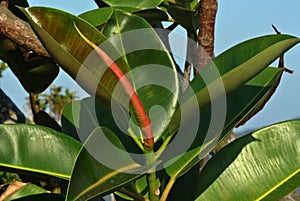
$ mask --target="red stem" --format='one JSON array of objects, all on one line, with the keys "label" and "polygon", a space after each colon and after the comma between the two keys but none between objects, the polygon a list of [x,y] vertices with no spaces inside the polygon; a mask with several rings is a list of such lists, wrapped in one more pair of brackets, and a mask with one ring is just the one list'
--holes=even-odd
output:
[{"label": "red stem", "polygon": [[93,47],[96,52],[104,61],[109,67],[111,71],[121,83],[130,99],[131,104],[133,108],[134,113],[136,116],[138,122],[137,122],[142,131],[144,148],[148,151],[153,150],[154,145],[154,141],[152,129],[150,120],[139,98],[132,85],[118,66],[105,52],[92,42],[89,40],[77,29],[82,38],[92,47]]}]

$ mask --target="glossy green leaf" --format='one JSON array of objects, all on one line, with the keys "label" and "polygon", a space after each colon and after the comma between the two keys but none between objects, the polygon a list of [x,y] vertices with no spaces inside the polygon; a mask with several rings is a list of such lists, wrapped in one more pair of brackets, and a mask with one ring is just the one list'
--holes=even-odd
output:
[{"label": "glossy green leaf", "polygon": [[[116,49],[108,42],[102,43],[107,40],[96,28],[80,18],[66,12],[50,8],[42,7],[30,7],[32,8],[21,9],[26,15],[32,27],[47,50],[55,59],[60,66],[74,79],[76,79],[77,83],[90,94],[95,95],[103,99],[108,105],[111,98],[111,94],[117,81],[114,75],[107,69],[107,65],[96,55],[90,53],[94,50],[81,38],[74,25],[90,40],[97,44],[104,44],[101,47],[107,54],[116,60],[116,62],[124,73],[128,72],[128,66],[124,62]],[[61,23],[56,23],[58,18]]]},{"label": "glossy green leaf", "polygon": [[[129,136],[128,129],[129,128],[128,124],[117,124],[116,120],[115,120],[111,110],[107,107],[99,100],[92,98],[85,98],[85,99],[73,101],[65,106],[62,112],[62,126],[63,132],[83,142],[85,142],[89,135],[99,126],[108,128],[114,132],[122,142],[127,150],[132,153],[141,153],[141,150],[139,148]],[[114,109],[118,111],[116,115],[120,116],[124,115],[123,119],[127,119],[124,110],[122,112],[122,108],[118,108],[114,107]]]},{"label": "glossy green leaf", "polygon": [[[261,92],[259,88],[252,96],[247,96],[251,93],[245,94],[249,99],[243,103],[239,103],[244,110],[240,111],[235,115],[231,115],[231,118],[220,119],[220,109],[227,113],[225,109],[224,93],[229,94],[258,74],[270,63],[272,62],[283,53],[298,43],[300,39],[286,35],[271,35],[250,40],[237,45],[218,56],[201,71],[194,79],[191,84],[193,88],[196,92],[196,96],[201,113],[201,120],[197,134],[192,145],[186,153],[181,157],[174,158],[166,164],[176,161],[175,165],[169,166],[168,171],[173,177],[177,177],[187,171],[200,160],[198,156],[202,150],[201,157],[205,156],[222,137],[226,135],[250,112],[255,108],[257,103],[263,98],[268,91]],[[181,126],[193,121],[195,111],[192,105],[189,107],[190,100],[192,100],[191,95],[186,93],[182,99],[188,100],[181,106],[186,105],[185,109],[189,116],[183,121]],[[211,121],[210,95],[209,90],[214,93],[214,98],[213,103],[221,100],[218,111],[218,116],[216,122]],[[180,123],[180,108],[178,109],[173,118],[169,128],[170,133],[174,133],[179,127]],[[221,90],[223,82],[225,91]],[[223,120],[225,126],[220,127]],[[229,101],[226,107],[231,107]],[[214,125],[211,131],[209,125]],[[261,96],[257,101],[256,95]],[[250,104],[252,107],[246,109]],[[272,74],[269,78],[272,79]],[[204,147],[206,150],[202,151]],[[235,119],[231,119],[233,116]]]},{"label": "glossy green leaf", "polygon": [[[231,132],[234,127],[242,120],[250,114],[257,111],[257,109],[263,106],[281,78],[282,77],[283,69],[281,68],[268,67],[260,73],[260,74],[249,81],[242,87],[240,87],[235,91],[231,93],[227,96],[227,104],[228,102],[227,110],[227,114],[223,131],[222,137],[224,137]],[[248,101],[250,97],[253,101]]]},{"label": "glossy green leaf", "polygon": [[30,55],[29,58],[24,59],[23,50],[16,45],[10,40],[4,37],[0,37],[0,58],[7,63],[12,71],[18,79],[22,85],[24,89],[28,92],[39,93],[43,91],[51,84],[58,74],[59,68],[51,59],[47,58],[40,57],[35,55],[34,56]]},{"label": "glossy green leaf", "polygon": [[[287,51],[292,47],[300,42],[300,39],[289,35],[270,35],[249,40],[239,44],[231,48],[218,56],[201,71],[194,79],[191,84],[196,93],[200,108],[210,102],[208,87],[210,87],[212,91],[217,91],[217,83],[221,81],[223,82],[226,92],[229,93],[255,76],[264,69],[282,54]],[[213,71],[217,70],[213,67],[216,67],[220,77]],[[205,82],[203,81],[203,77],[205,77]],[[218,94],[221,96],[225,94]]]},{"label": "glossy green leaf", "polygon": [[248,135],[244,136],[225,147],[210,160],[199,175],[196,196],[196,200],[242,200],[277,200],[292,191],[300,185],[300,124],[300,120],[292,120],[267,127]]},{"label": "glossy green leaf", "polygon": [[146,9],[148,10],[143,10],[135,12],[133,13],[138,16],[144,18],[145,20],[151,24],[158,23],[163,21],[167,21],[168,19],[168,15],[164,12],[162,10],[156,9]]},{"label": "glossy green leaf", "polygon": [[[213,92],[215,99],[221,98],[225,96],[224,93],[228,94],[254,77],[284,52],[298,43],[300,39],[287,35],[271,35],[269,36],[265,36],[249,40],[239,44],[231,48],[215,58],[213,61],[206,65],[204,69],[199,73],[195,77],[191,82],[191,86],[196,93],[197,94],[189,93],[185,93],[182,99],[188,102],[196,95],[200,109],[206,106],[211,102],[210,97],[210,92]],[[174,116],[173,123],[170,128],[170,133],[174,133],[179,128],[180,110],[178,109]],[[222,85],[224,85],[225,93],[222,89]],[[192,114],[190,118],[193,119]],[[192,113],[193,107],[190,112]]]},{"label": "glossy green leaf", "polygon": [[22,69],[21,72],[21,84],[22,82],[24,87],[28,92],[37,93],[35,94],[40,93],[47,89],[54,80],[58,75],[59,71],[59,68],[55,62],[49,59],[40,59],[40,61],[39,61],[34,64],[36,66],[30,66],[31,64],[20,65],[28,69]]},{"label": "glossy green leaf", "polygon": [[168,201],[183,201],[181,200],[188,201],[193,201],[193,200],[195,189],[197,178],[199,174],[199,165],[198,167],[197,165],[192,168],[185,174],[176,180],[176,181],[172,187],[172,188],[168,196]]},{"label": "glossy green leaf", "polygon": [[189,31],[193,33],[198,29],[199,23],[198,24],[199,20],[198,21],[199,16],[198,12],[184,8],[176,6],[172,6],[167,8],[168,12],[175,21],[183,27]]},{"label": "glossy green leaf", "polygon": [[[281,73],[279,75],[277,79],[277,80],[264,96],[264,97],[261,98],[254,108],[249,111],[249,113],[235,126],[238,127],[244,124],[250,119],[263,109],[263,108],[265,105],[270,99],[274,94],[276,91],[276,90],[280,83],[283,73],[285,72],[284,69],[280,68],[276,68],[277,71]],[[258,77],[254,77],[250,82],[251,85],[252,80],[256,81],[254,80],[258,79]],[[266,76],[268,76],[267,71],[268,70],[266,70],[261,73],[265,72],[267,72],[263,74]],[[268,68],[271,70],[272,70],[272,68]],[[274,67],[273,70],[274,71],[275,71]]]},{"label": "glossy green leaf", "polygon": [[190,3],[190,7],[194,9],[199,9],[197,8],[201,5],[199,5],[199,1],[197,0],[191,0]]},{"label": "glossy green leaf", "polygon": [[[85,20],[91,24],[96,27],[99,27],[107,22],[110,18],[114,10],[110,7],[105,7],[103,8],[97,9],[89,11],[79,15],[78,17],[79,17]],[[147,22],[152,23],[156,23],[169,20],[168,19],[168,15],[164,12],[158,9],[149,9],[145,10],[142,10],[134,12],[134,14],[145,19]]]},{"label": "glossy green leaf", "polygon": [[[67,196],[68,201],[86,200],[98,196],[109,194],[127,183],[139,177],[154,165],[142,166],[135,162],[127,152],[122,144],[113,132],[106,128],[102,127],[103,128],[97,127],[89,137],[84,147],[81,151],[76,162],[71,178]],[[113,153],[113,158],[112,156],[108,153]]]},{"label": "glossy green leaf", "polygon": [[166,128],[174,112],[179,92],[179,86],[176,68],[170,55],[160,39],[156,33],[148,23],[143,19],[135,15],[118,10],[115,10],[111,18],[103,30],[103,34],[108,38],[113,38],[112,43],[117,49],[122,50],[122,55],[125,55],[126,61],[132,70],[131,71],[132,79],[138,95],[146,111],[150,117],[153,131],[156,141],[161,135],[161,134]]},{"label": "glossy green leaf", "polygon": [[112,8],[108,7],[106,7],[102,8],[93,10],[83,13],[78,16],[79,17],[85,20],[95,27],[100,27],[98,26],[102,25],[108,21],[111,16],[113,12]]},{"label": "glossy green leaf", "polygon": [[34,125],[26,125],[18,124],[16,125],[0,125],[0,134],[1,138],[0,145],[0,166],[2,167],[11,169],[15,171],[26,171],[32,173],[44,174],[64,179],[69,179],[74,164],[81,147],[80,143],[69,137],[64,134],[55,131],[46,127]]},{"label": "glossy green leaf", "polygon": [[31,195],[39,194],[48,192],[44,189],[40,187],[33,184],[28,183],[19,190],[13,194],[8,198],[4,201],[9,201],[24,197]]},{"label": "glossy green leaf", "polygon": [[[153,116],[151,119],[155,136],[159,138],[160,134],[165,128],[173,113],[179,90],[176,72],[174,64],[171,58],[156,33],[146,21],[134,15],[122,12],[116,10],[104,28],[104,33],[108,38],[115,37],[110,40],[121,52],[121,56],[126,54],[126,58],[119,60],[119,65],[124,73],[128,72],[130,67],[129,79],[135,78],[132,81],[143,104],[148,113],[154,104],[164,107],[167,118],[159,112],[152,112]],[[39,7],[25,9],[26,14],[30,17],[31,24],[50,53],[58,60],[60,65],[75,79],[79,70],[85,69],[81,64],[92,50],[79,36],[74,27],[74,21],[79,30],[84,33],[86,37],[93,41],[103,41],[105,38],[96,29],[79,18],[64,12],[52,9]],[[84,77],[78,81],[81,86],[88,91],[94,93],[95,83],[99,84],[96,93],[105,103],[110,104],[111,93],[116,89],[114,88],[117,81],[110,71],[104,73],[100,81],[97,77],[101,70],[99,63],[89,59],[91,66],[89,71],[84,73]],[[114,58],[119,58],[120,54],[107,43],[105,43],[109,48],[107,54]],[[115,100],[123,100],[127,97],[120,87],[118,92],[114,93]],[[136,68],[141,66],[147,69],[132,71]],[[140,34],[135,29],[141,29],[144,34]],[[128,34],[124,37],[124,32],[133,31]],[[129,36],[129,40],[119,40]],[[57,23],[58,18],[64,23]],[[137,52],[135,48],[143,48]],[[139,74],[131,77],[134,72]],[[122,37],[118,38],[118,34],[122,34]],[[136,40],[136,33],[140,40]],[[64,31],[66,34],[58,34]],[[146,82],[145,86],[139,86]],[[156,86],[160,84],[164,86]],[[168,85],[169,89],[165,89]]]},{"label": "glossy green leaf", "polygon": [[137,11],[138,10],[143,10],[148,9],[155,8],[164,0],[151,0],[153,1],[145,0],[138,0],[140,1],[132,0],[123,1],[115,0],[105,0],[103,1],[112,7],[118,7],[116,8],[124,7],[131,8]]},{"label": "glossy green leaf", "polygon": [[[172,165],[167,167],[166,170],[169,175],[173,177],[178,177],[182,175],[199,162],[200,159],[199,154],[203,157],[211,150],[209,149],[201,152],[207,146],[212,145],[216,145],[218,139],[217,137],[223,137],[230,133],[237,123],[251,111],[256,107],[265,96],[265,94],[269,92],[275,84],[279,78],[281,73],[282,73],[282,69],[276,68],[267,68],[262,72],[254,78],[233,92],[227,95],[227,113],[224,126],[221,135],[219,136],[216,134],[216,139],[213,138],[204,145],[204,148],[198,145],[204,142],[205,135],[198,135],[194,141],[194,143],[188,151],[178,160]],[[200,122],[198,133],[203,133],[207,132],[208,126],[210,123],[210,114],[207,110],[207,108],[201,113],[201,124]],[[170,161],[168,162],[172,163],[175,161]]]},{"label": "glossy green leaf", "polygon": [[65,201],[65,197],[64,196],[60,194],[48,193],[44,193],[42,194],[32,195],[24,197],[17,199],[14,200],[17,201],[46,201],[44,200],[51,201]]}]

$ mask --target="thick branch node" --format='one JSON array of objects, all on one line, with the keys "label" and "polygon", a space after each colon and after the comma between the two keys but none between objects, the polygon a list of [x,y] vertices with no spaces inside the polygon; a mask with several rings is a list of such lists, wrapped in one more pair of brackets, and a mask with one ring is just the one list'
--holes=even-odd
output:
[{"label": "thick branch node", "polygon": [[47,57],[51,57],[50,56],[41,43],[33,31],[28,23],[22,20],[14,15],[4,6],[0,6],[0,33],[13,41],[19,45],[24,47],[34,52],[38,55]]},{"label": "thick branch node", "polygon": [[214,41],[213,38],[207,35],[203,35],[205,36],[200,37],[200,41],[203,46],[210,46],[213,42]]}]

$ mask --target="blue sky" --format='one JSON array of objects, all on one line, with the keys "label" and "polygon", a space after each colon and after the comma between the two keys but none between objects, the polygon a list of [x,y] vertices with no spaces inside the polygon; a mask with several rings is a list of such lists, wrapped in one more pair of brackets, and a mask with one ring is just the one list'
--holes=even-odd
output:
[{"label": "blue sky", "polygon": [[[238,43],[253,37],[274,33],[271,24],[273,24],[283,33],[300,36],[299,20],[300,16],[299,10],[300,4],[300,0],[254,0],[248,1],[230,0],[219,1],[219,8],[217,16],[216,33],[216,41],[215,46],[217,55],[225,50]],[[276,93],[261,112],[242,127],[238,129],[238,133],[253,128],[259,128],[273,123],[290,119],[300,117],[300,95],[299,91],[300,79],[300,46],[297,46],[288,52],[285,57],[286,67],[294,70],[294,75],[284,74],[282,81]],[[75,0],[71,1],[59,0],[29,0],[31,5],[42,6],[47,6],[62,9],[75,14],[79,14],[91,9],[96,8],[96,6],[92,0]],[[5,70],[4,77],[0,79],[0,87],[19,105],[25,105],[25,98],[27,95],[18,82],[11,74],[10,70]],[[73,87],[73,83],[64,73],[60,73],[54,84]]]}]

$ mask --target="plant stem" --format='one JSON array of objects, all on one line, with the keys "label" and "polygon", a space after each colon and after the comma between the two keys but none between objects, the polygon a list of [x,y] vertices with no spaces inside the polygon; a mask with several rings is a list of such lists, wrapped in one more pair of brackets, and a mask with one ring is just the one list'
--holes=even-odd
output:
[{"label": "plant stem", "polygon": [[[160,194],[159,190],[157,186],[156,175],[155,167],[154,167],[150,169],[148,174],[147,175],[147,180],[149,196],[149,200],[152,201],[159,201],[159,194]],[[151,164],[155,162],[155,155],[153,151],[149,151],[149,152],[144,154],[146,154],[146,164]]]},{"label": "plant stem", "polygon": [[166,201],[169,194],[176,180],[176,177],[171,177],[170,180],[167,185],[166,188],[165,188],[160,200],[161,201]]},{"label": "plant stem", "polygon": [[38,95],[33,93],[29,93],[29,96],[31,108],[33,116],[37,114],[40,110],[39,99],[38,100]]},{"label": "plant stem", "polygon": [[163,142],[162,144],[156,152],[155,157],[157,159],[159,158],[164,151],[167,146],[172,139],[173,137],[174,136],[169,134]]}]

